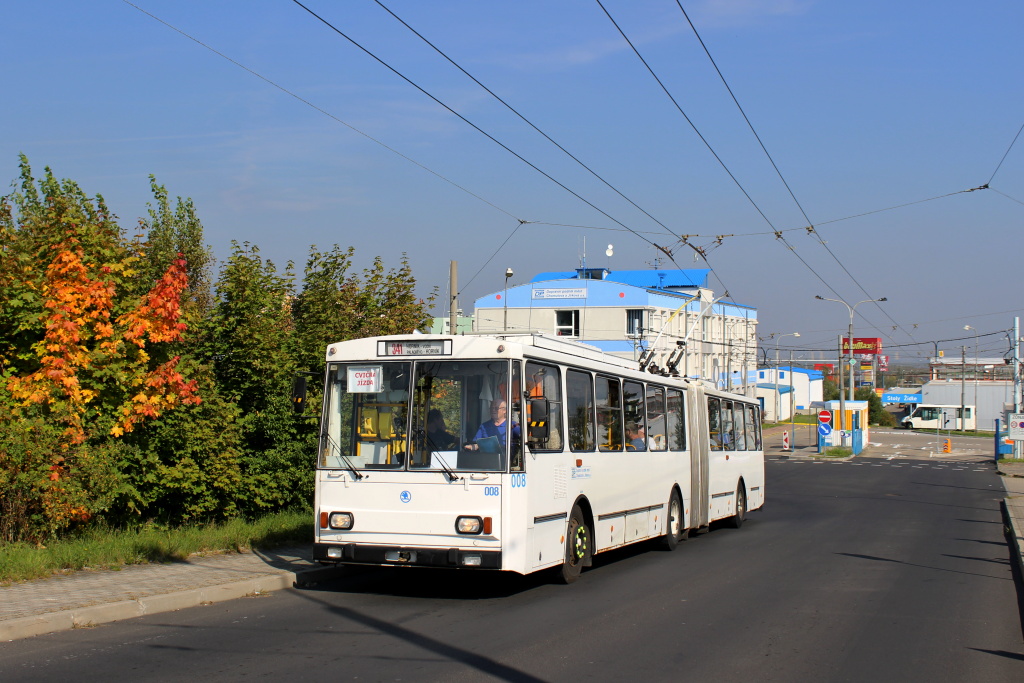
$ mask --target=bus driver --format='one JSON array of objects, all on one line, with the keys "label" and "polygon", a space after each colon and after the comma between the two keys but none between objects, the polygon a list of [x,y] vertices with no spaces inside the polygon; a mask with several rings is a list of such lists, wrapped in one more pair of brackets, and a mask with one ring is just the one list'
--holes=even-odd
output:
[{"label": "bus driver", "polygon": [[[508,427],[507,416],[507,405],[504,399],[496,399],[491,402],[490,409],[491,419],[482,423],[474,438],[474,442],[491,437],[496,437],[503,450],[505,446]],[[512,434],[517,437],[520,435],[520,426],[516,423],[512,423]],[[474,443],[465,445],[466,450],[479,450],[479,444]]]}]

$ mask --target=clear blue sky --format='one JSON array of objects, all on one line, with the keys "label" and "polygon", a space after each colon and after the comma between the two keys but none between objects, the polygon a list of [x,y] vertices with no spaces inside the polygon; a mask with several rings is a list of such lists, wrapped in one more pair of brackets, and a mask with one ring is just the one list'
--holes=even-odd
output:
[{"label": "clear blue sky", "polygon": [[[601,0],[750,198],[750,202],[654,80],[595,0],[493,2],[388,0],[385,5],[665,227],[658,224],[582,169],[370,0],[307,0],[308,7],[511,149],[601,210],[590,207],[447,111],[289,0],[136,0],[139,7],[426,168],[430,173],[121,1],[7,3],[0,61],[6,65],[0,121],[0,179],[15,180],[18,152],[105,197],[128,229],[145,213],[150,172],[175,195],[193,197],[217,258],[227,257],[231,240],[254,242],[274,262],[295,261],[300,273],[310,244],[354,246],[362,266],[378,254],[391,266],[406,252],[424,293],[436,285],[445,298],[449,259],[458,260],[463,304],[502,287],[506,266],[521,283],[537,272],[575,268],[586,246],[588,264],[642,270],[664,255],[614,221],[671,250],[681,268],[706,266],[668,230],[705,250],[716,290],[759,309],[760,333],[801,331],[780,346],[833,348],[849,317],[842,304],[816,301],[814,294],[853,302],[886,295],[885,314],[869,303],[858,307],[857,336],[882,336],[894,357],[930,355],[932,344],[899,349],[893,345],[967,337],[941,348],[975,347],[970,324],[983,334],[1009,328],[1014,315],[1023,315],[1024,138],[1010,146],[1024,122],[1022,78],[1024,5],[1017,0],[968,3],[947,1],[691,0],[682,4],[798,201],[857,285],[816,238],[801,230],[806,220],[747,126],[674,0]],[[1008,348],[1005,336],[981,337],[980,354],[1001,356]],[[992,189],[961,193],[990,181]]]}]

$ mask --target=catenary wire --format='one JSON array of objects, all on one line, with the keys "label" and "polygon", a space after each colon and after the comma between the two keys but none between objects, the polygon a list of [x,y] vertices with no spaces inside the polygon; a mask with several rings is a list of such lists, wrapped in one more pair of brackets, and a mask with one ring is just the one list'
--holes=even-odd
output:
[{"label": "catenary wire", "polygon": [[606,217],[657,249],[665,251],[665,248],[657,244],[612,216],[516,152],[416,83],[393,67],[367,48],[302,3],[298,0],[291,1],[384,67],[481,134],[546,178],[564,190]]},{"label": "catenary wire", "polygon": [[586,164],[537,126],[520,112],[470,73],[447,54],[410,25],[379,0],[374,0],[379,6],[456,68],[519,118],[594,177],[676,238],[680,238],[678,234],[648,212]]},{"label": "catenary wire", "polygon": [[[357,128],[331,113],[214,48],[150,12],[127,0],[121,0],[126,4],[193,42],[300,102],[403,159],[500,212],[518,221],[518,225],[513,234],[524,224],[533,223],[517,216],[421,163]],[[488,264],[511,238],[511,233],[487,261]],[[454,296],[458,295],[479,275],[479,271]],[[623,225],[625,231],[636,232]]]},{"label": "catenary wire", "polygon": [[[430,93],[312,10],[298,0],[291,0],[296,4],[322,23],[400,78],[442,107],[561,188],[645,242],[665,254],[678,270],[682,270],[670,249],[644,237],[641,233],[616,219],[520,155]],[[729,296],[729,291],[724,282],[708,260],[705,253],[692,245],[687,244],[704,259],[714,276],[722,286],[725,296]],[[676,235],[669,229],[669,234]]]},{"label": "catenary wire", "polygon": [[[834,260],[866,296],[873,298],[821,237],[816,233],[813,222],[800,202],[759,135],[721,70],[714,59],[700,34],[682,5],[681,0],[675,1],[730,96],[750,130],[798,209],[803,216],[808,226],[807,230],[808,234],[816,234],[818,242],[822,245]],[[893,323],[913,340],[913,335],[908,331],[904,329],[875,300],[874,305]]]},{"label": "catenary wire", "polygon": [[1006,151],[1003,155],[986,184],[989,185],[992,181],[1000,169],[1003,163],[1007,157],[1020,136],[1022,131],[1024,131],[1024,123],[1017,132]]},{"label": "catenary wire", "polygon": [[[825,285],[827,289],[841,299],[843,298],[807,261],[800,256],[792,245],[788,243],[757,203],[696,126],[661,79],[643,56],[639,50],[600,0],[595,0],[601,9],[644,66],[708,150],[757,212],[772,229],[774,235]],[[689,245],[697,251],[706,261],[706,255],[702,249]],[[882,334],[878,327],[871,325]],[[689,244],[684,239],[683,244]]]}]

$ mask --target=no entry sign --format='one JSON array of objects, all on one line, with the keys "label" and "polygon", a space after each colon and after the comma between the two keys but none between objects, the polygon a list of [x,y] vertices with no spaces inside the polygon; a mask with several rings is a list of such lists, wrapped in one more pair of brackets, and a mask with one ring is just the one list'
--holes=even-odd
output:
[{"label": "no entry sign", "polygon": [[827,424],[831,422],[832,418],[832,413],[827,410],[821,410],[818,414],[818,418],[819,422],[823,424]]}]

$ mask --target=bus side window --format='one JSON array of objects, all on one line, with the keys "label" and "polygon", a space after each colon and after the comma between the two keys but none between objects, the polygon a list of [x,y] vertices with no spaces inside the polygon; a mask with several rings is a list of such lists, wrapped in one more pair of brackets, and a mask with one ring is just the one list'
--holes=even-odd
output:
[{"label": "bus side window", "polygon": [[[625,445],[627,450],[634,451],[646,451],[649,447],[650,434],[646,433],[647,426],[644,408],[644,387],[640,382],[626,381],[623,384],[623,399],[625,422],[627,430]],[[635,429],[635,436],[631,438],[630,429]],[[645,436],[640,436],[640,429],[644,432]]]},{"label": "bus side window", "polygon": [[746,405],[747,417],[746,423],[747,427],[747,450],[761,450],[760,435],[760,427],[758,417],[759,412],[755,406]]},{"label": "bus side window", "polygon": [[666,425],[667,418],[665,400],[665,388],[648,385],[646,395],[647,427],[646,432],[650,451],[665,451],[668,447],[668,435]]},{"label": "bus side window", "polygon": [[684,398],[684,391],[674,389],[667,392],[667,408],[668,422],[666,426],[669,443],[669,450],[676,451],[683,451],[687,449],[686,432],[686,424]]},{"label": "bus side window", "polygon": [[721,400],[721,442],[723,450],[734,450],[736,445],[735,434],[735,426],[733,421],[732,400]]},{"label": "bus side window", "polygon": [[733,405],[733,410],[735,430],[735,439],[733,449],[739,451],[746,450],[747,445],[746,429],[743,404],[735,401]]},{"label": "bus side window", "polygon": [[721,410],[719,398],[708,397],[707,401],[708,405],[708,424],[710,449],[713,451],[719,451],[723,449],[722,429],[720,416]]},{"label": "bus side window", "polygon": [[[527,361],[525,383],[523,394],[527,401],[527,438],[531,450],[552,451],[561,451],[563,446],[562,402],[560,372],[558,367],[540,364]],[[541,416],[533,414],[533,405],[538,406],[538,413],[542,405],[547,405],[547,414],[543,425],[536,419]]]},{"label": "bus side window", "polygon": [[623,450],[624,446],[621,396],[619,379],[598,376],[596,380],[596,402],[598,422],[598,446],[601,451]]},{"label": "bus side window", "polygon": [[592,377],[589,373],[576,370],[568,370],[566,383],[567,391],[568,429],[569,444],[572,451],[593,451],[595,446],[594,409],[594,391]]}]

